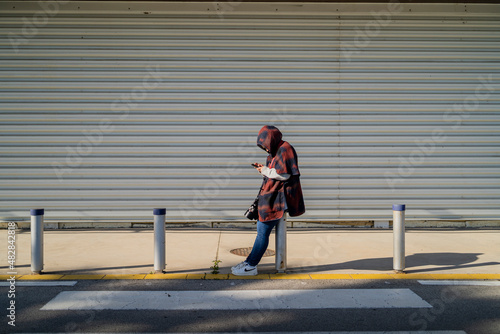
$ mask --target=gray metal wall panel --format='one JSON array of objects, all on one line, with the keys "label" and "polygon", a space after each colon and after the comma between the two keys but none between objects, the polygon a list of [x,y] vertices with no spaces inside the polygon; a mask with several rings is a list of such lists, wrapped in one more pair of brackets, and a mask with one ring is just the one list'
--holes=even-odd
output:
[{"label": "gray metal wall panel", "polygon": [[500,219],[500,5],[458,4],[359,4],[345,3],[292,5],[265,3],[207,3],[73,2],[45,11],[38,2],[0,2],[0,220],[25,220],[28,208],[45,207],[48,221],[150,221],[152,207],[166,207],[169,221],[238,220],[255,195],[261,181],[248,163],[264,160],[265,154],[254,146],[256,135],[262,124],[276,124],[298,151],[308,212],[297,220],[321,221],[390,219],[391,203],[407,203],[409,219]]}]

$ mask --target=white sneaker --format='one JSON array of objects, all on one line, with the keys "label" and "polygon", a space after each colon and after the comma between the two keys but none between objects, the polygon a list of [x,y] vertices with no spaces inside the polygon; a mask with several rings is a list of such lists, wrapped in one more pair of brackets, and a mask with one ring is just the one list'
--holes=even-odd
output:
[{"label": "white sneaker", "polygon": [[246,265],[248,264],[244,261],[232,267],[231,270],[232,271],[239,269],[245,266]]},{"label": "white sneaker", "polygon": [[257,267],[250,266],[249,264],[244,262],[243,265],[240,264],[234,267],[236,269],[232,269],[232,274],[236,276],[253,276],[258,274]]}]

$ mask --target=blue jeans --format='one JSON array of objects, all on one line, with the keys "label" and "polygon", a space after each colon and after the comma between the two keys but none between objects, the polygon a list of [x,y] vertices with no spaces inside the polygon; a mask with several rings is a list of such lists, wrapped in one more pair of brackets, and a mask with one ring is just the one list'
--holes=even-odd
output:
[{"label": "blue jeans", "polygon": [[257,235],[251,252],[245,261],[251,266],[256,266],[260,261],[262,257],[267,249],[269,242],[269,237],[273,228],[277,225],[280,220],[272,220],[274,221],[263,222],[257,221]]}]

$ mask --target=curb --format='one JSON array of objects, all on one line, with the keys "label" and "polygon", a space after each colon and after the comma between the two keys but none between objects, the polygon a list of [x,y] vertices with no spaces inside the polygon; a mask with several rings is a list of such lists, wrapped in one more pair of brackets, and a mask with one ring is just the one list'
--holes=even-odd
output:
[{"label": "curb", "polygon": [[[401,274],[389,273],[387,274],[260,274],[256,276],[237,276],[230,274],[121,274],[117,275],[109,274],[85,275],[72,274],[68,275],[56,274],[28,275],[15,275],[16,280],[126,280],[148,280],[152,279],[181,280],[239,280],[243,279],[262,280],[275,280],[279,279],[290,280],[380,280],[479,280],[500,280],[500,274],[484,274],[479,273],[473,274]],[[14,276],[8,275],[0,275],[0,280],[6,280]]]}]

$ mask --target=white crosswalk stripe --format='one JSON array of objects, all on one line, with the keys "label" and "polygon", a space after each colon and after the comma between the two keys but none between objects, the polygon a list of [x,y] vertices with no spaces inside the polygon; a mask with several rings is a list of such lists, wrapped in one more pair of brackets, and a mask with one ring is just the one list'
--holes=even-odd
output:
[{"label": "white crosswalk stripe", "polygon": [[[15,281],[15,286],[26,287],[47,287],[66,286],[73,286],[77,284],[77,281]],[[10,282],[0,282],[0,287],[11,286]]]},{"label": "white crosswalk stripe", "polygon": [[468,280],[418,280],[419,283],[423,285],[450,285],[457,286],[461,285],[468,286],[500,286],[500,281],[488,281]]},{"label": "white crosswalk stripe", "polygon": [[229,290],[207,291],[63,291],[45,305],[41,310],[183,310],[257,310],[290,309],[377,308],[429,308],[433,307],[409,289],[318,289],[314,290]]}]

